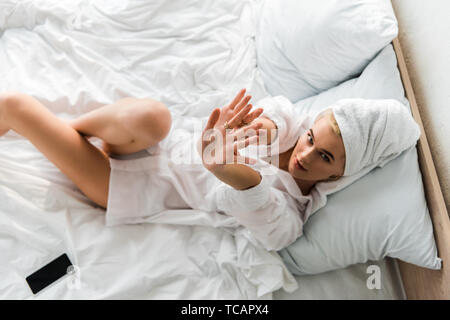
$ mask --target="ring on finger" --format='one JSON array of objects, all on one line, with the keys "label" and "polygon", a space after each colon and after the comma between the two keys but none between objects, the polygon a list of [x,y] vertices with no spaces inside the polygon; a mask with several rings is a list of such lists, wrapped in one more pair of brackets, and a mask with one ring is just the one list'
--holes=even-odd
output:
[{"label": "ring on finger", "polygon": [[223,125],[225,129],[233,129],[229,126],[228,122],[229,121],[225,121]]}]

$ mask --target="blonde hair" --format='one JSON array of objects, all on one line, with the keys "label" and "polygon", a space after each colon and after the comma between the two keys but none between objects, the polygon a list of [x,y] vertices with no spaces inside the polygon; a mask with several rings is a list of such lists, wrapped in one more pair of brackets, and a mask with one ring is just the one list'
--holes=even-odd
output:
[{"label": "blonde hair", "polygon": [[337,135],[341,137],[341,132],[331,108],[329,108],[319,113],[314,122],[317,122],[319,119],[324,118],[328,119],[329,122],[332,128],[333,132]]},{"label": "blonde hair", "polygon": [[[329,108],[319,113],[314,121],[315,122],[316,122],[322,118],[326,118],[328,121],[333,131],[336,135],[342,139],[341,131],[340,130],[333,112],[331,108]],[[329,179],[323,180],[325,182],[338,180],[343,174],[342,175],[332,176],[331,175]],[[343,172],[345,169],[345,161],[346,157],[344,152],[344,165]]]}]

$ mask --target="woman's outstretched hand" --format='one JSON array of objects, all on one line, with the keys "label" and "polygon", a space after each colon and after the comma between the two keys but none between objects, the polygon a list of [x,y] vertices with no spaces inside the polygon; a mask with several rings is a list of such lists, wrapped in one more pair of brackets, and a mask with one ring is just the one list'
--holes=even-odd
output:
[{"label": "woman's outstretched hand", "polygon": [[201,150],[202,161],[205,168],[214,173],[223,168],[227,164],[247,164],[254,163],[255,160],[247,157],[242,157],[238,150],[258,142],[259,130],[263,125],[260,123],[251,123],[262,114],[263,109],[259,108],[252,112],[252,105],[247,103],[251,100],[251,96],[245,96],[245,89],[242,89],[233,100],[230,104],[220,109],[217,108],[213,110],[202,133]]}]

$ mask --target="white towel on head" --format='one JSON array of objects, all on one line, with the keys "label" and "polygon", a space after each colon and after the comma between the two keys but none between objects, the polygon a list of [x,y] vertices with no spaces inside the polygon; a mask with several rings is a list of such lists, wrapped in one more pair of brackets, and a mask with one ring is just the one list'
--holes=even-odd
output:
[{"label": "white towel on head", "polygon": [[366,168],[379,164],[388,159],[392,159],[411,146],[415,145],[420,135],[420,129],[418,125],[414,120],[407,107],[396,100],[391,99],[377,100],[355,99],[344,99],[334,103],[331,107],[341,132],[346,154],[346,161],[345,165],[344,176],[351,176],[361,171]]}]

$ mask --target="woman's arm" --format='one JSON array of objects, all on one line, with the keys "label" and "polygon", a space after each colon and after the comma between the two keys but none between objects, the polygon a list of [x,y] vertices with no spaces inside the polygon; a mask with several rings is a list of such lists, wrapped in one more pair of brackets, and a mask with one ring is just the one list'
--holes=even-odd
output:
[{"label": "woman's arm", "polygon": [[235,217],[237,221],[249,231],[247,235],[253,243],[268,250],[280,250],[293,242],[302,235],[303,227],[303,222],[301,217],[307,208],[297,204],[296,200],[287,193],[273,187],[264,175],[261,181],[257,186],[247,190],[236,190],[224,184],[220,185],[216,190],[216,199],[218,209],[228,215]]},{"label": "woman's arm", "polygon": [[237,190],[245,190],[253,187],[257,185],[261,182],[261,176],[259,172],[245,165],[241,164],[227,164],[223,166],[211,171],[217,178],[232,187]]}]

